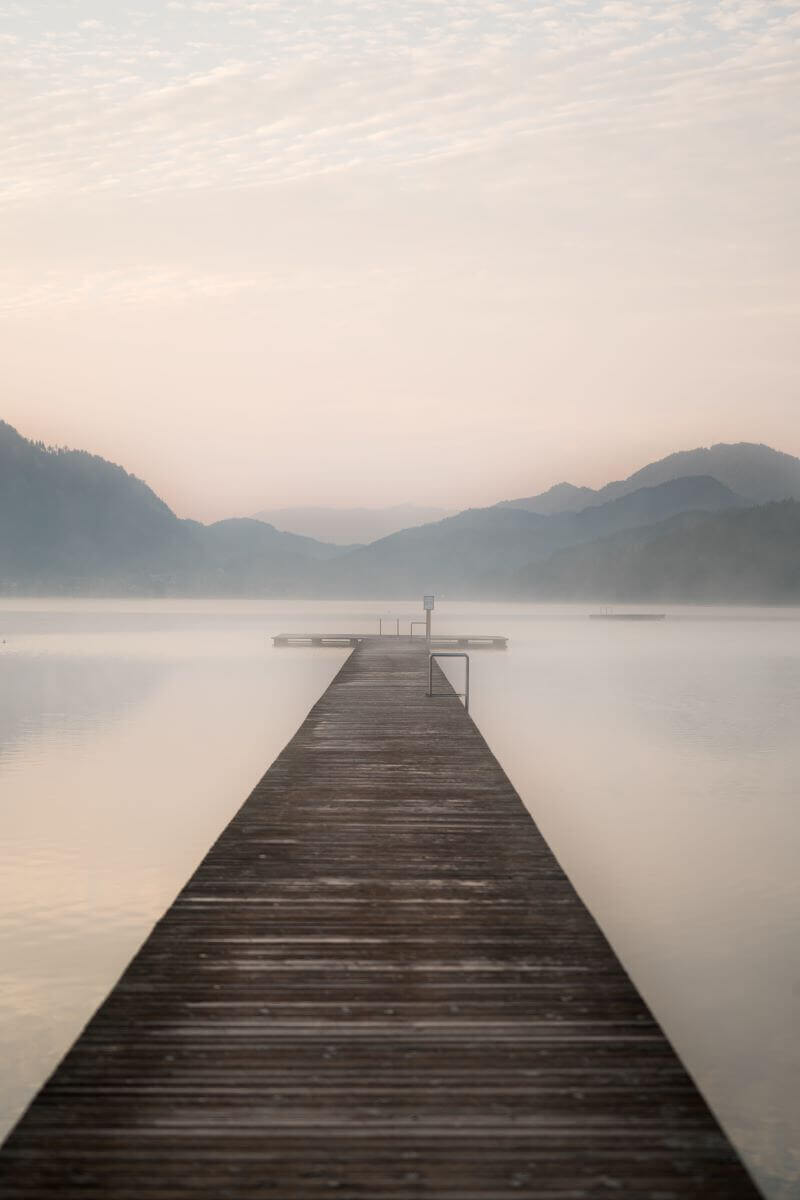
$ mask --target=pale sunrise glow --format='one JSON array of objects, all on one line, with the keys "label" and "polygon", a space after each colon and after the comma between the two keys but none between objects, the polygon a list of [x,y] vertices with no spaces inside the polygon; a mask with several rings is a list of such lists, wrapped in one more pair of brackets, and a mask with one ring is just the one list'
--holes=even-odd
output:
[{"label": "pale sunrise glow", "polygon": [[231,0],[114,5],[72,1],[2,5],[2,284],[4,417],[28,436],[92,449],[144,477],[182,515],[211,519],[286,504],[436,504],[452,509],[535,492],[561,479],[594,486],[675,449],[721,440],[761,441],[800,453],[797,420],[798,9],[795,4],[738,2],[485,3]]}]

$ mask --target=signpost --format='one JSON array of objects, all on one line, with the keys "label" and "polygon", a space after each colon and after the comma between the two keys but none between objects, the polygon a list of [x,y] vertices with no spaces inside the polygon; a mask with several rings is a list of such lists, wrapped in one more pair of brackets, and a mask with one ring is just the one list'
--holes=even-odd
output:
[{"label": "signpost", "polygon": [[426,639],[428,646],[428,650],[430,650],[431,628],[431,614],[434,607],[434,595],[425,595],[423,598],[423,607],[425,612],[426,626]]}]

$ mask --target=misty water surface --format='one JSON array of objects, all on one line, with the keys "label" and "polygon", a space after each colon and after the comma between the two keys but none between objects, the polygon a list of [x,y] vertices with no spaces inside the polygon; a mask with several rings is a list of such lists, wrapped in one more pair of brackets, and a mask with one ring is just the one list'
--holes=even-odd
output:
[{"label": "misty water surface", "polygon": [[[663,624],[629,625],[588,621],[586,607],[441,605],[434,616],[438,628],[510,634],[509,651],[472,653],[472,714],[765,1191],[781,1200],[800,1195],[800,1057],[796,1045],[800,969],[797,956],[800,747],[800,611],[673,609]],[[0,941],[0,1133],[11,1124],[101,1000],[151,926],[343,661],[344,651],[272,649],[268,635],[283,629],[377,630],[376,613],[417,614],[413,605],[162,602],[4,602],[0,611]],[[458,683],[460,664],[447,668]]]}]

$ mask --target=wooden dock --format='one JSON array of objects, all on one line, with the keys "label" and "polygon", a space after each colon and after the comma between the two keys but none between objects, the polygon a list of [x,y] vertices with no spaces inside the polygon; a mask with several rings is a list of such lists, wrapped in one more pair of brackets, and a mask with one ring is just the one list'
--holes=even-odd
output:
[{"label": "wooden dock", "polygon": [[0,1194],[6,1200],[311,1200],[321,1197],[474,1200],[573,1200],[614,1196],[637,1200],[747,1200],[759,1196],[713,1117],[459,701],[451,694],[428,700],[426,646],[404,637],[362,640],[311,713],[201,864],[0,1152]]}]

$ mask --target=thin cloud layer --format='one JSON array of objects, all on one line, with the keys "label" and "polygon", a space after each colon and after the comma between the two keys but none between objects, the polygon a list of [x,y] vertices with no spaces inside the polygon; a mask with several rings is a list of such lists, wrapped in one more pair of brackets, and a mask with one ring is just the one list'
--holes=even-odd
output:
[{"label": "thin cloud layer", "polygon": [[[545,447],[549,464],[536,467],[539,482],[588,469],[590,428],[604,405],[599,440],[632,439],[622,474],[642,455],[720,436],[780,437],[788,425],[796,297],[800,11],[795,4],[729,0],[694,3],[564,0],[560,3],[334,0],[291,4],[269,0],[149,0],[128,8],[83,0],[0,5],[0,201],[4,258],[0,306],[13,349],[6,368],[13,416],[34,393],[35,432],[89,443],[115,456],[112,419],[97,424],[112,365],[126,364],[113,393],[122,429],[145,345],[164,386],[163,411],[168,421],[177,366],[191,373],[198,442],[217,452],[220,379],[238,388],[241,421],[264,422],[263,387],[283,415],[303,411],[327,447],[336,428],[321,397],[329,378],[341,380],[350,410],[363,414],[373,402],[423,414],[439,459],[426,461],[454,463],[446,433],[457,419],[463,429],[457,490],[423,497],[450,505],[532,487],[530,459]],[[263,495],[255,458],[216,506],[319,501],[278,465],[273,494]],[[380,500],[406,500],[415,474],[401,471],[387,449],[382,468],[361,481],[388,489]],[[495,453],[492,481],[481,470],[489,411],[514,432],[515,448]],[[43,340],[55,358],[59,386],[78,391],[71,426],[38,359]],[[567,413],[588,435],[579,463],[552,460],[566,442],[558,421]],[[251,320],[270,337],[241,353],[241,332]],[[644,390],[659,411],[675,414],[654,439]],[[207,364],[209,327],[219,341],[220,366]],[[352,462],[343,469],[354,486],[341,502],[362,501]],[[89,327],[96,333],[91,356],[75,348]],[[202,502],[186,478],[186,504]],[[162,344],[164,327],[174,329],[174,348]]]},{"label": "thin cloud layer", "polygon": [[311,6],[219,0],[175,0],[145,9],[115,9],[101,20],[93,3],[49,5],[5,12],[2,195],[4,204],[101,191],[148,197],[167,190],[262,187],[334,172],[390,171],[411,185],[424,183],[426,168],[455,157],[481,156],[525,140],[531,165],[554,138],[640,137],[688,128],[725,131],[756,120],[789,152],[798,134],[790,100],[796,99],[798,14],[794,5],[726,2],[715,4],[658,3],[536,4],[515,2],[402,4],[330,3]]}]

